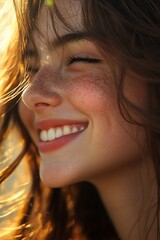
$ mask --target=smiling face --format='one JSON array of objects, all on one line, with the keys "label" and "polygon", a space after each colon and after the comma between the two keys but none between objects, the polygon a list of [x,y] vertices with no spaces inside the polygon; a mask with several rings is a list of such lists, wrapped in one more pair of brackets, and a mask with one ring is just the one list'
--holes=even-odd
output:
[{"label": "smiling face", "polygon": [[[36,31],[33,35],[38,52],[37,54],[30,43],[28,46],[28,57],[27,57],[29,68],[34,72],[31,80],[31,84],[23,94],[23,101],[19,105],[19,113],[22,120],[29,132],[33,140],[39,149],[41,158],[40,167],[40,174],[43,181],[48,185],[52,187],[60,187],[84,180],[94,182],[98,181],[108,174],[119,169],[123,166],[130,166],[141,162],[141,152],[137,143],[137,134],[141,145],[143,146],[144,137],[141,129],[126,122],[122,117],[119,111],[116,100],[116,93],[113,79],[111,71],[104,57],[96,47],[92,40],[82,34],[83,27],[81,21],[81,11],[80,6],[77,1],[62,1],[57,1],[59,9],[65,19],[71,24],[75,31],[70,32],[56,19],[56,26],[61,41],[58,41],[52,27],[51,20],[44,6],[38,19],[38,26],[41,31],[47,38],[47,42],[42,39]],[[130,79],[128,76],[128,87],[126,86],[126,95],[132,100],[142,106],[145,104],[142,84],[136,79]],[[78,11],[78,15],[74,14]]]}]

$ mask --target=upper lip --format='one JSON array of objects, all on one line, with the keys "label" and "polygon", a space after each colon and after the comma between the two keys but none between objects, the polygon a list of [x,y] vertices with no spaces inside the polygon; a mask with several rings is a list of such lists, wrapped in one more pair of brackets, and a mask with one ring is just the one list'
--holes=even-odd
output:
[{"label": "upper lip", "polygon": [[38,130],[48,130],[48,129],[62,126],[67,125],[71,125],[82,124],[82,125],[87,127],[88,123],[87,121],[72,120],[70,119],[46,119],[44,120],[43,120],[35,122],[35,128]]}]

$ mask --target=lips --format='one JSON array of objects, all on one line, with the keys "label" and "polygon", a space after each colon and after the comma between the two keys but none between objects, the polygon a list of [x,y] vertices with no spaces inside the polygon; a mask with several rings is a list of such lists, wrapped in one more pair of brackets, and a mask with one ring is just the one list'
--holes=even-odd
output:
[{"label": "lips", "polygon": [[75,120],[63,119],[47,119],[45,120],[39,121],[35,123],[35,128],[38,130],[47,130],[53,127],[54,129],[54,127],[58,127],[67,125],[71,126],[69,125],[78,125],[80,124],[86,126],[88,125],[88,122],[79,121]]},{"label": "lips", "polygon": [[64,119],[56,119],[52,120],[45,120],[38,122],[35,124],[35,128],[38,130],[39,134],[40,141],[39,141],[38,145],[40,152],[46,152],[53,151],[59,148],[73,140],[77,137],[87,128],[88,124],[87,122],[83,122],[79,121]]}]

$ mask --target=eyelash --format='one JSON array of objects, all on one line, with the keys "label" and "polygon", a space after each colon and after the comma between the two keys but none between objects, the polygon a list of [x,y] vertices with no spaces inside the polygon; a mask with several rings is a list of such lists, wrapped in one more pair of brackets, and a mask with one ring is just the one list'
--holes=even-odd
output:
[{"label": "eyelash", "polygon": [[[80,62],[83,63],[90,63],[92,64],[99,63],[102,61],[99,59],[86,57],[76,56],[78,57],[72,56],[70,56],[68,61],[67,62],[68,65],[72,65],[71,64]],[[31,66],[28,66],[27,71],[27,73],[36,74],[36,73],[38,70],[38,68],[35,68]]]},{"label": "eyelash", "polygon": [[68,63],[69,65],[73,63],[77,63],[80,62],[85,63],[89,63],[94,64],[95,63],[99,63],[102,61],[99,59],[86,57],[76,56],[78,57],[73,56],[72,55],[69,59]]}]

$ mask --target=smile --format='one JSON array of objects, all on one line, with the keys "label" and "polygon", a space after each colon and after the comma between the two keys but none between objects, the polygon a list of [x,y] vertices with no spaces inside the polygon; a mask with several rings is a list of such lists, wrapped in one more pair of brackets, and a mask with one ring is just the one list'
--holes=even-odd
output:
[{"label": "smile", "polygon": [[46,120],[38,122],[35,126],[39,133],[39,138],[38,147],[40,152],[43,153],[52,152],[61,148],[65,145],[67,145],[75,139],[81,134],[85,131],[88,126],[88,122],[79,122],[72,120],[58,119],[54,119],[56,120]]},{"label": "smile", "polygon": [[47,130],[41,130],[40,133],[40,141],[44,142],[51,141],[52,141],[56,139],[61,138],[63,136],[69,135],[71,134],[80,132],[84,130],[85,128],[85,126],[81,125],[73,126],[75,125],[68,126],[70,125],[66,125],[64,126],[53,128],[51,128]]}]

